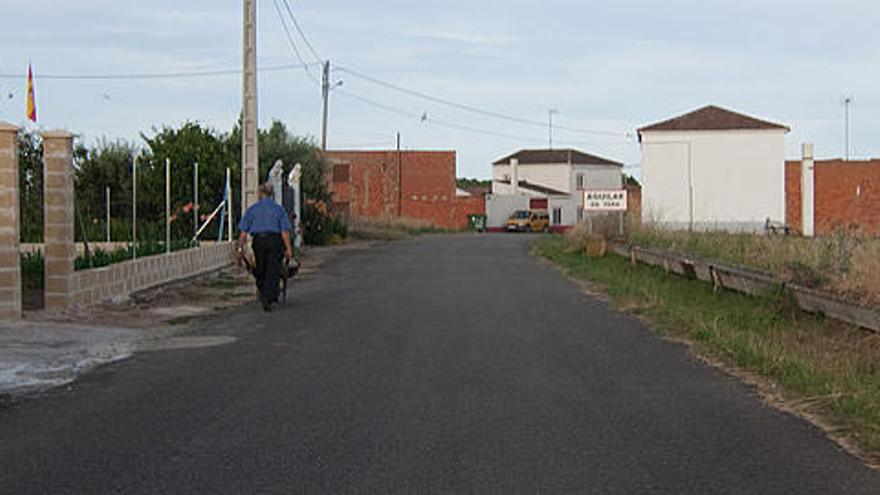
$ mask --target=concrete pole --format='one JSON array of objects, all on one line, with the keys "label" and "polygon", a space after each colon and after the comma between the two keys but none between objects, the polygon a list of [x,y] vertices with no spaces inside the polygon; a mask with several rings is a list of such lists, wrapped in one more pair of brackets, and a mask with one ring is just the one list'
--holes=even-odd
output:
[{"label": "concrete pole", "polygon": [[64,309],[74,304],[74,264],[75,256],[74,233],[74,181],[72,143],[73,135],[65,131],[43,132],[44,220],[45,286],[45,309]]},{"label": "concrete pole", "polygon": [[0,121],[0,320],[16,320],[21,318],[22,312],[20,257],[19,249],[20,221],[19,178],[17,136],[19,127]]},{"label": "concrete pole", "polygon": [[243,75],[242,98],[242,130],[241,188],[242,214],[250,206],[256,202],[258,197],[259,178],[258,173],[258,127],[256,37],[256,0],[243,0]]},{"label": "concrete pole", "polygon": [[166,157],[165,166],[165,245],[165,250],[166,254],[171,252],[171,237],[170,233],[171,223],[171,198],[170,200],[171,190],[170,163],[170,159]]},{"label": "concrete pole", "polygon": [[329,60],[324,62],[323,66],[322,85],[323,108],[322,119],[322,134],[321,149],[326,152],[327,149],[327,140],[328,118],[329,95],[330,85],[329,79],[330,65]]},{"label": "concrete pole", "polygon": [[805,143],[802,147],[801,182],[801,209],[802,235],[806,237],[813,237],[815,233],[814,225],[815,221],[815,181],[814,174],[815,168],[813,143]]}]

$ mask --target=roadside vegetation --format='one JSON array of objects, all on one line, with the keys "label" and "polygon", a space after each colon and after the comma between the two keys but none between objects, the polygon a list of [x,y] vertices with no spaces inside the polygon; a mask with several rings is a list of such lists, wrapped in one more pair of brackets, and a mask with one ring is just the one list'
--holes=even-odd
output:
[{"label": "roadside vegetation", "polygon": [[436,233],[449,233],[450,230],[438,228],[427,221],[404,218],[372,219],[364,218],[362,219],[353,219],[348,222],[349,234],[352,239],[370,241],[400,240],[414,236]]},{"label": "roadside vegetation", "polygon": [[[75,222],[76,240],[105,241],[106,231],[106,188],[110,189],[111,211],[110,228],[112,241],[131,242],[132,192],[132,162],[137,163],[137,183],[138,243],[152,243],[164,241],[165,192],[165,159],[171,159],[171,223],[172,239],[191,239],[194,234],[193,181],[193,164],[198,162],[200,211],[202,223],[222,199],[227,166],[230,168],[233,191],[232,204],[235,218],[240,218],[240,130],[237,125],[227,132],[212,129],[195,122],[187,122],[177,127],[155,128],[141,135],[141,142],[100,139],[92,143],[74,142],[75,203],[82,220]],[[270,127],[259,131],[260,177],[265,178],[276,160],[282,160],[287,174],[297,162],[302,165],[303,221],[305,242],[320,243],[327,240],[329,231],[336,235],[345,234],[333,224],[335,220],[328,214],[331,199],[323,180],[325,163],[320,151],[312,140],[291,134],[282,122],[274,121]],[[21,243],[42,243],[43,224],[42,143],[38,133],[22,130],[19,134],[19,160],[22,222]],[[220,218],[215,218],[206,228],[202,238],[209,239],[217,234]]]},{"label": "roadside vegetation", "polygon": [[747,266],[771,272],[789,282],[830,292],[855,303],[870,305],[880,304],[880,239],[856,235],[852,232],[841,230],[829,236],[806,238],[795,236],[738,234],[719,232],[698,232],[672,231],[648,227],[642,227],[633,231],[628,240],[635,246],[661,248],[691,254],[709,259]]},{"label": "roadside vegetation", "polygon": [[[644,318],[665,335],[689,343],[697,354],[757,384],[768,399],[780,407],[819,421],[831,435],[870,461],[880,462],[880,336],[842,324],[804,313],[784,294],[756,298],[732,292],[715,293],[710,284],[668,275],[659,268],[632,264],[626,259],[613,255],[585,257],[583,236],[570,235],[567,240],[561,236],[546,236],[536,241],[535,252],[553,262],[573,278],[586,282],[609,297],[610,301],[621,309]],[[707,256],[739,263],[744,259],[730,256],[738,249],[715,244],[717,251],[700,251]],[[697,250],[686,244],[661,244],[658,240],[658,247]],[[729,239],[748,244],[745,240],[735,236]],[[772,243],[781,241],[766,238]]]}]

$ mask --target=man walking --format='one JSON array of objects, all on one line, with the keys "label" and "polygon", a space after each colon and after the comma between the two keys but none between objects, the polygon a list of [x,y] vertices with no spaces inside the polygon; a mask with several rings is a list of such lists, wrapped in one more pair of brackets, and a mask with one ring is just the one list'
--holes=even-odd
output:
[{"label": "man walking", "polygon": [[259,201],[248,208],[239,224],[238,252],[240,256],[249,233],[252,238],[252,248],[255,258],[255,266],[253,271],[260,296],[260,300],[264,311],[271,311],[271,304],[278,302],[279,282],[283,267],[282,259],[289,262],[293,253],[290,234],[292,227],[285,210],[273,200],[274,192],[271,183],[265,183],[259,187]]}]

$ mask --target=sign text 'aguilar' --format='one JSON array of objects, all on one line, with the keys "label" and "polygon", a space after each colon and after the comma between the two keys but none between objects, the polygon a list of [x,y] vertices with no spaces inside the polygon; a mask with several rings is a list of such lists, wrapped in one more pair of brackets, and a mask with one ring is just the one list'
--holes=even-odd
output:
[{"label": "sign text 'aguilar'", "polygon": [[583,208],[587,211],[607,212],[620,211],[627,211],[627,190],[587,190],[583,192]]}]

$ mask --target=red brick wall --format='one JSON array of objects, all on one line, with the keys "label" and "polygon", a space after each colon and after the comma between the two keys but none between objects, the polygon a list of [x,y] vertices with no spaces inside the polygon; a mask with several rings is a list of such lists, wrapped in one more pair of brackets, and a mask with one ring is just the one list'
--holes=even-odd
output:
[{"label": "red brick wall", "polygon": [[[880,160],[858,161],[830,160],[816,160],[815,165],[815,233],[820,234],[828,234],[839,228],[855,227],[861,233],[876,234],[880,233]],[[786,210],[786,222],[798,232],[801,227],[801,161],[790,161],[786,163],[785,178]]]},{"label": "red brick wall", "polygon": [[625,188],[627,191],[627,210],[626,214],[629,218],[630,222],[634,222],[637,224],[641,224],[641,187],[627,184]]},{"label": "red brick wall", "polygon": [[[325,180],[336,204],[348,204],[348,213],[354,218],[389,218],[400,217],[427,221],[438,227],[449,228],[464,228],[467,224],[467,213],[483,213],[482,199],[456,198],[456,153],[452,151],[393,151],[331,151],[326,154],[329,164]],[[334,173],[336,165],[349,166],[348,181],[341,180],[343,175]]]},{"label": "red brick wall", "polygon": [[799,233],[802,232],[801,195],[801,161],[786,161],[785,166],[785,222],[792,230]]},{"label": "red brick wall", "polygon": [[[378,151],[334,151],[327,153],[328,165],[326,180],[335,203],[348,204],[349,211],[344,213],[356,218],[360,217],[377,218],[396,216],[398,205],[397,159],[396,152]],[[335,173],[338,167],[348,167],[347,181],[346,174]]]},{"label": "red brick wall", "polygon": [[451,228],[464,229],[468,226],[468,215],[475,214],[485,214],[485,196],[481,195],[476,196],[462,197],[456,197],[454,205],[454,213]]}]

